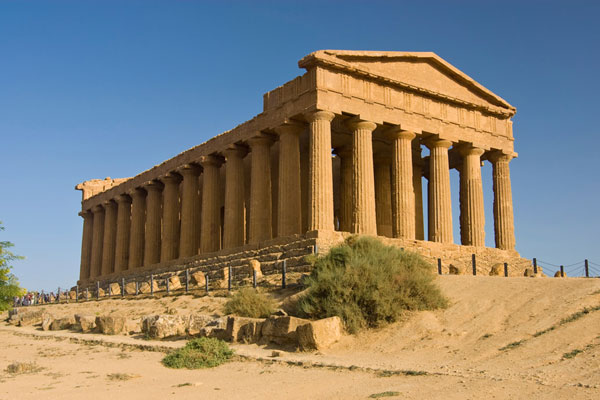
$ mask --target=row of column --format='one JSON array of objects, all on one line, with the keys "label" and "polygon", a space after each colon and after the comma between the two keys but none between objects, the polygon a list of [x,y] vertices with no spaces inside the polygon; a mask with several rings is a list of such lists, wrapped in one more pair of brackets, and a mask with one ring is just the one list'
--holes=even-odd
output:
[{"label": "row of column", "polygon": [[[271,170],[270,153],[273,136],[259,134],[248,141],[251,156],[250,202],[247,208],[245,202],[244,158],[249,149],[235,145],[224,150],[221,156],[205,156],[196,164],[186,165],[158,179],[81,214],[84,219],[81,270],[81,279],[99,276],[169,260],[241,246],[245,243],[244,221],[248,221],[248,243],[254,244],[272,238]],[[391,161],[388,155],[373,155],[372,134],[377,126],[373,122],[352,118],[346,122],[352,134],[352,144],[335,150],[341,161],[341,181],[339,230],[362,234],[381,235],[409,239],[423,239],[423,223],[420,150],[413,148],[414,133],[393,126],[386,134],[392,139]],[[308,124],[308,230],[334,230],[333,176],[331,154],[331,123],[335,115],[327,111],[317,111],[304,115]],[[302,124],[289,122],[274,129],[279,137],[279,158],[277,224],[278,236],[284,236],[302,233],[300,157],[300,135],[304,128]],[[425,143],[430,150],[429,167],[429,241],[453,243],[448,152],[452,142],[434,138]],[[471,147],[463,147],[461,173],[461,235],[463,244],[484,246],[484,221],[480,161],[484,150]],[[494,198],[494,216],[497,248],[514,249],[513,222],[509,167],[510,156],[495,154],[490,159],[493,164]],[[219,176],[219,169],[225,161],[225,193],[222,244]],[[203,176],[202,195],[199,199],[199,174]],[[415,150],[419,156],[412,162]]]}]

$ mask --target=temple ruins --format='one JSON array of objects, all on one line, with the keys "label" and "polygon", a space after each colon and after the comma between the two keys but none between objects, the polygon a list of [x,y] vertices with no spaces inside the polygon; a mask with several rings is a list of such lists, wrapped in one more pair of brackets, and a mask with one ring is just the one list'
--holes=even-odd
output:
[{"label": "temple ruins", "polygon": [[[305,268],[304,256],[316,250],[321,252],[352,234],[377,235],[388,243],[419,252],[431,260],[442,258],[445,269],[450,262],[468,264],[475,253],[484,274],[493,263],[509,262],[512,274],[520,274],[529,261],[521,258],[516,251],[509,162],[515,157],[512,119],[517,109],[435,54],[428,52],[390,52],[321,50],[303,57],[298,64],[306,73],[263,95],[263,112],[244,123],[129,179],[87,181],[76,186],[82,193],[83,234],[79,285],[91,286],[98,281],[114,281],[156,272],[176,273],[188,268],[219,275],[224,267],[258,259],[264,267],[274,269],[285,259],[290,267]],[[493,215],[496,248],[485,247],[485,219],[481,167],[487,160],[493,169]],[[457,221],[452,214],[450,169],[460,172],[460,215]],[[460,245],[454,243],[453,226],[460,223]],[[424,221],[423,195],[428,196],[427,217]],[[422,157],[423,146],[429,149],[429,156]]]}]

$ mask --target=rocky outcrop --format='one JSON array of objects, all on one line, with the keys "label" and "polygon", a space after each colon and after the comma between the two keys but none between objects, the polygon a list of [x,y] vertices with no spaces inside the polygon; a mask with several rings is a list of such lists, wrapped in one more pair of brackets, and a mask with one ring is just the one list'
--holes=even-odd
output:
[{"label": "rocky outcrop", "polygon": [[107,315],[105,316],[97,316],[95,322],[97,327],[100,333],[111,335],[126,333],[126,317],[119,315]]},{"label": "rocky outcrop", "polygon": [[74,329],[79,330],[84,333],[88,333],[93,332],[96,328],[96,316],[89,314],[77,314],[73,317],[75,317],[75,324]]},{"label": "rocky outcrop", "polygon": [[261,337],[263,324],[265,320],[263,319],[229,316],[227,319],[227,324],[225,336],[225,340],[233,342],[250,343],[258,343]]},{"label": "rocky outcrop", "polygon": [[341,339],[343,332],[343,325],[341,319],[336,316],[332,317],[310,322],[306,324],[298,326],[296,330],[298,343],[301,350],[320,350],[328,348],[333,344]]}]

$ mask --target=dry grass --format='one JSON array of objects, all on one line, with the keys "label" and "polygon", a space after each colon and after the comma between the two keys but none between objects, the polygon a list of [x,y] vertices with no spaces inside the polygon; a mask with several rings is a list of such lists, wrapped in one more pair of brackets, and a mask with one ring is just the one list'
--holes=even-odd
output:
[{"label": "dry grass", "polygon": [[113,373],[111,374],[107,374],[107,379],[111,380],[120,381],[125,381],[136,378],[140,377],[141,376],[135,374],[121,373]]},{"label": "dry grass", "polygon": [[34,362],[26,363],[28,362],[20,362],[16,361],[6,366],[8,367],[4,370],[8,373],[15,375],[19,374],[36,373],[44,369],[39,366]]}]

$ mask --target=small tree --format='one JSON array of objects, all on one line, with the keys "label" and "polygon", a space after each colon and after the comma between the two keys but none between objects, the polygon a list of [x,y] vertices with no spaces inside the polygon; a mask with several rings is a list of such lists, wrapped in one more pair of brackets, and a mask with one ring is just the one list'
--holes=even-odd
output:
[{"label": "small tree", "polygon": [[[11,273],[12,266],[9,264],[15,260],[23,259],[23,257],[14,254],[7,249],[14,246],[14,244],[8,241],[0,241],[0,311],[3,311],[11,307],[13,297],[24,295],[25,289],[21,288],[15,275]],[[0,220],[0,232],[5,229]]]}]

